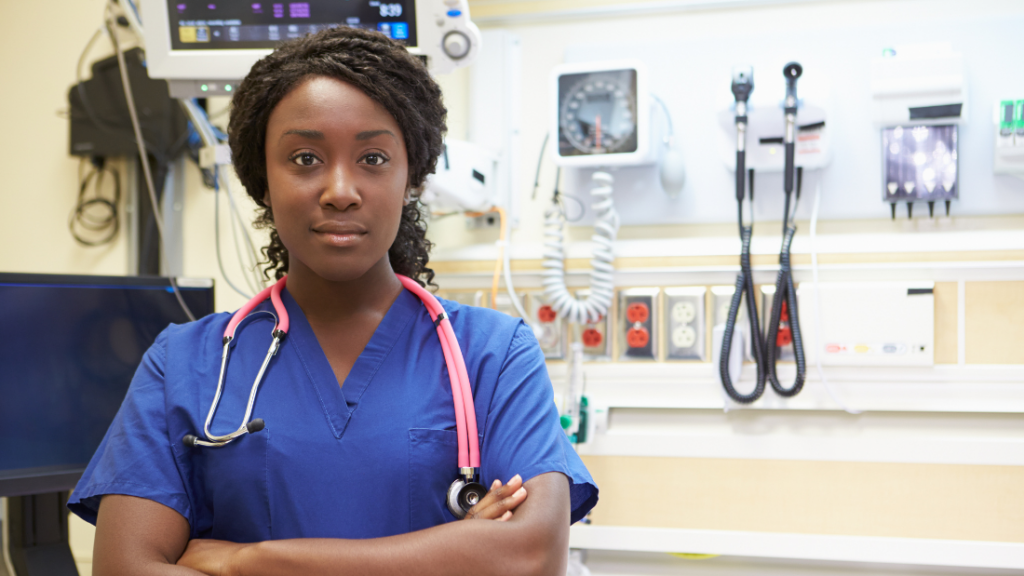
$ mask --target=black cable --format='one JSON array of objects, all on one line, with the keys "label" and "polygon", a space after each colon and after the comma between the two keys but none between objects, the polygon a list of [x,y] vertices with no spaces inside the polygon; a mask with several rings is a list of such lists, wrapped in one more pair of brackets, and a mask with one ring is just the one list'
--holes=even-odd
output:
[{"label": "black cable", "polygon": [[[106,166],[103,158],[93,158],[93,169],[80,180],[77,202],[69,217],[69,230],[76,241],[81,245],[92,247],[104,245],[114,240],[119,232],[118,208],[121,197],[120,175],[117,171]],[[109,199],[102,196],[103,174],[110,174],[113,181],[113,197]],[[105,235],[95,240],[85,238],[78,232],[78,228],[98,233],[106,231]],[[105,217],[97,218],[93,212],[95,207],[102,207],[106,212]],[[87,194],[90,182],[94,182],[93,188],[95,192],[94,197],[88,199]]]},{"label": "black cable", "polygon": [[[750,249],[753,221],[753,197],[754,169],[749,170],[750,186],[749,202],[751,209],[751,226],[744,226],[743,219],[744,186],[747,173],[745,162],[746,131],[748,122],[747,111],[747,102],[753,89],[753,73],[750,67],[734,68],[731,89],[735,98],[735,122],[737,134],[735,194],[737,202],[737,219],[742,246],[740,258],[741,269],[738,275],[725,326],[719,365],[719,373],[726,392],[735,402],[750,403],[756,401],[764,393],[766,377],[764,366],[760,323],[750,258]],[[729,369],[733,338],[740,309],[745,294],[748,318],[750,324],[752,349],[756,365],[755,388],[750,394],[742,394],[735,389]]]},{"label": "black cable", "polygon": [[[752,403],[761,397],[765,389],[766,375],[764,364],[760,322],[757,307],[757,298],[751,265],[750,248],[752,236],[752,221],[750,226],[744,226],[742,214],[742,197],[737,204],[738,212],[738,222],[742,246],[740,261],[741,270],[738,275],[726,322],[723,338],[719,369],[722,382],[727,394],[735,401],[741,403]],[[741,394],[734,386],[729,368],[732,343],[740,308],[746,295],[746,306],[751,335],[752,350],[756,366],[755,389],[748,394]],[[742,195],[745,171],[737,170],[741,176],[737,180],[737,196]],[[739,151],[737,160],[742,162],[743,151]],[[751,193],[753,188],[753,173],[751,169]],[[743,165],[738,162],[737,168]]]},{"label": "black cable", "polygon": [[[535,176],[535,180],[531,197],[531,201],[536,199],[536,193],[539,186],[539,178],[542,165],[542,162],[546,148],[550,135],[548,132],[544,137],[538,158]],[[556,179],[556,189],[557,187],[557,177]]]},{"label": "black cable", "polygon": [[[767,375],[773,389],[780,395],[786,397],[794,396],[802,390],[806,376],[806,363],[799,321],[796,293],[792,278],[790,250],[795,232],[795,206],[790,214],[790,204],[794,189],[794,175],[796,182],[796,196],[798,200],[802,183],[802,168],[795,168],[795,122],[797,110],[796,81],[802,73],[802,67],[795,62],[786,65],[784,72],[787,82],[787,93],[785,102],[786,128],[785,142],[786,150],[784,172],[784,188],[785,198],[783,220],[783,241],[780,253],[780,267],[775,286],[775,292],[764,347],[767,357]],[[779,339],[779,331],[786,323],[790,332],[797,372],[792,387],[784,388],[778,379],[777,364],[782,347],[788,343]]]}]

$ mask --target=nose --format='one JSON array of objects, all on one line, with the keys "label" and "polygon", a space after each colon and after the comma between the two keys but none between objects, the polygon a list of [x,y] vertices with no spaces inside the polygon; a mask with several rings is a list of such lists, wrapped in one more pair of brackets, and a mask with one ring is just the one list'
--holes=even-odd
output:
[{"label": "nose", "polygon": [[330,171],[324,188],[320,196],[320,204],[322,208],[344,211],[360,206],[362,201],[357,181],[354,174],[344,166],[339,166]]}]

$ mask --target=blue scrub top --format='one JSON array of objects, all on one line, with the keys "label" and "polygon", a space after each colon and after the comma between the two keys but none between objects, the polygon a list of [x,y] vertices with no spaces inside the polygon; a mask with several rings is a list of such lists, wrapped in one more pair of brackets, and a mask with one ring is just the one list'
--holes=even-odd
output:
[{"label": "blue scrub top", "polygon": [[[246,542],[293,538],[375,538],[415,531],[455,520],[445,505],[446,493],[457,472],[457,440],[450,382],[436,331],[423,304],[404,289],[387,313],[341,387],[304,314],[286,290],[283,296],[291,321],[290,331],[270,364],[256,399],[253,417],[265,420],[266,428],[219,448],[186,448],[181,441],[186,434],[200,435],[215,392],[221,361],[223,332],[232,315],[224,313],[165,329],[145,355],[120,410],[71,497],[69,509],[94,524],[102,495],[121,494],[151,499],[178,511],[191,525],[191,537]],[[485,485],[520,474],[524,481],[547,472],[562,472],[570,482],[572,522],[580,520],[598,501],[598,489],[561,429],[544,357],[530,329],[522,321],[494,311],[442,300],[465,356],[474,395],[481,449],[481,477]],[[239,427],[254,378],[267,352],[274,323],[270,313],[254,313],[238,329],[228,366],[224,394],[210,432],[224,435]],[[268,300],[256,311],[273,312]]]}]

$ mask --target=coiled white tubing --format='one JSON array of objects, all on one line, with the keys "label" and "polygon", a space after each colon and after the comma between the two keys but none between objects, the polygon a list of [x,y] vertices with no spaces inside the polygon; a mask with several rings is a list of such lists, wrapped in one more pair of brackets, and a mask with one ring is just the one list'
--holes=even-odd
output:
[{"label": "coiled white tubing", "polygon": [[592,209],[596,215],[592,240],[595,245],[591,261],[590,293],[585,299],[579,300],[571,295],[565,283],[564,223],[561,211],[557,205],[552,205],[545,213],[545,220],[542,282],[545,297],[555,311],[571,323],[582,324],[596,322],[607,314],[614,298],[614,260],[613,247],[619,226],[619,217],[613,206],[612,194],[614,178],[608,172],[597,171],[592,176]]}]

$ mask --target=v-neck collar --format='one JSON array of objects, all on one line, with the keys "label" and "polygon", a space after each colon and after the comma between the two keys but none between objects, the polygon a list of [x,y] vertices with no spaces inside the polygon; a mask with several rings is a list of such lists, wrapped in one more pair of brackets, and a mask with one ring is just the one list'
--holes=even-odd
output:
[{"label": "v-neck collar", "polygon": [[315,392],[330,426],[336,438],[341,438],[365,391],[401,336],[408,332],[408,325],[425,310],[417,297],[404,288],[387,312],[364,349],[353,365],[342,386],[340,386],[323,350],[303,312],[285,288],[282,294],[284,303],[290,318],[290,329],[282,348],[288,349],[297,356]]}]

